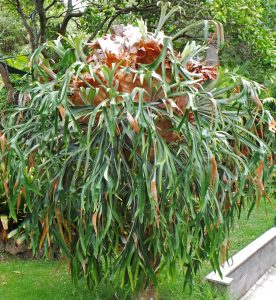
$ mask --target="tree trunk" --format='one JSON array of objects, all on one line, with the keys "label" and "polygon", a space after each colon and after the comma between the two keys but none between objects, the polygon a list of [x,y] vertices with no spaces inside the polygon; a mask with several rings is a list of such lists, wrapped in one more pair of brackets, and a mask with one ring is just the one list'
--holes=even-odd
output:
[{"label": "tree trunk", "polygon": [[38,47],[38,43],[36,35],[32,32],[29,32],[30,42],[32,54]]},{"label": "tree trunk", "polygon": [[4,64],[0,63],[0,74],[3,80],[5,86],[8,92],[8,101],[10,102],[14,102],[14,90],[10,80],[8,71]]},{"label": "tree trunk", "polygon": [[40,43],[43,44],[45,43],[47,39],[46,34],[46,29],[47,23],[46,12],[44,6],[44,0],[37,0],[35,1],[36,9],[37,11],[39,16],[40,30]]}]

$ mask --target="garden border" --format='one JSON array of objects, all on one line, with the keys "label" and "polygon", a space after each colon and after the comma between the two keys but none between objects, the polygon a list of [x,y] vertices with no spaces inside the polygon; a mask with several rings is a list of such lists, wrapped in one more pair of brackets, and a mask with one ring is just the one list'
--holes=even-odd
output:
[{"label": "garden border", "polygon": [[233,299],[238,299],[244,295],[256,282],[256,281],[274,265],[276,264],[276,226],[267,231],[240,251],[224,264],[221,268],[222,278],[218,272],[212,272],[207,275],[206,279],[218,288],[226,293]]}]

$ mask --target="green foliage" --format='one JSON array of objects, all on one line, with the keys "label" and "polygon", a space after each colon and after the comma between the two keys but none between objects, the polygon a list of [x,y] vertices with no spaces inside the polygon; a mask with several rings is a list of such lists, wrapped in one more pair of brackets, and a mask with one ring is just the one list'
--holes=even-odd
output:
[{"label": "green foliage", "polygon": [[276,90],[276,81],[275,77],[276,71],[276,51],[275,46],[276,42],[275,25],[275,6],[272,1],[262,0],[251,0],[235,1],[213,0],[210,6],[213,17],[217,20],[222,22],[226,27],[226,33],[228,42],[224,52],[224,60],[229,65],[233,67],[240,64],[243,65],[241,72],[245,75],[249,75],[256,80],[267,84],[267,87],[273,87],[275,94]]},{"label": "green foliage", "polygon": [[15,15],[10,12],[9,10],[5,10],[5,7],[0,3],[1,10],[0,11],[0,60],[2,55],[10,55],[19,51],[22,51],[22,46],[25,46],[28,42],[26,36],[26,31],[19,22],[15,22]]},{"label": "green foliage", "polygon": [[[2,176],[1,176],[0,181],[0,216],[3,215],[9,215],[9,210],[6,197],[5,198],[5,193],[3,184],[2,180]],[[2,170],[1,171],[1,175],[2,175]],[[0,167],[2,168],[2,166]],[[1,227],[1,223],[0,225]]]},{"label": "green foliage", "polygon": [[6,108],[7,104],[7,94],[6,90],[3,86],[1,80],[0,82],[0,113],[2,113],[2,111]]},{"label": "green foliage", "polygon": [[[29,87],[30,82],[31,78],[29,70],[29,61],[28,56],[24,55],[17,55],[3,61],[6,63],[10,66],[26,72],[28,73],[25,75],[9,74],[9,78],[13,88],[15,95],[16,100],[21,91],[24,91],[25,87]],[[8,102],[7,90],[5,88],[0,75],[0,114],[3,114],[6,109],[10,108],[13,104]]]},{"label": "green foliage", "polygon": [[[271,8],[270,1],[256,0],[258,1],[233,1],[215,0],[212,7],[214,18],[221,21],[225,24],[229,24],[228,31],[233,37],[230,42],[234,42],[233,39],[237,37],[237,41],[246,41],[251,47],[254,54],[257,54],[256,61],[260,61],[264,64],[269,64],[276,68],[275,49],[275,32],[273,32],[273,20],[269,19],[268,16]],[[235,30],[234,24],[240,28],[236,35],[230,30]]]},{"label": "green foliage", "polygon": [[30,73],[29,61],[29,57],[30,56],[21,54],[22,55],[17,55],[8,59],[5,60],[5,63],[12,67],[26,72],[27,74],[26,75],[10,74],[9,73],[9,77],[15,91],[16,92],[23,91],[25,86],[29,86],[30,80],[31,82]]}]

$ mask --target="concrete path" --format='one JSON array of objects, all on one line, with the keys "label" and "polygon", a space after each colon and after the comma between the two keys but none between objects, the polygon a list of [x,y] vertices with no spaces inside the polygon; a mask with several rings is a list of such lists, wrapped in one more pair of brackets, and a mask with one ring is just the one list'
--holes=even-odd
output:
[{"label": "concrete path", "polygon": [[276,298],[276,265],[274,265],[271,269],[262,276],[256,283],[240,300],[275,300]]}]

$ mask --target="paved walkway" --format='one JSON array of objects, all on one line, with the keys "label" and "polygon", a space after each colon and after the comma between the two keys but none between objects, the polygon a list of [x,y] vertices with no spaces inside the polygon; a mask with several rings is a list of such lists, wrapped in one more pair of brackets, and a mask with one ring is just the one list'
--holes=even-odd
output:
[{"label": "paved walkway", "polygon": [[239,300],[275,300],[276,298],[276,265],[274,265],[269,271],[264,274],[248,292]]}]

